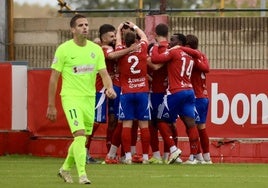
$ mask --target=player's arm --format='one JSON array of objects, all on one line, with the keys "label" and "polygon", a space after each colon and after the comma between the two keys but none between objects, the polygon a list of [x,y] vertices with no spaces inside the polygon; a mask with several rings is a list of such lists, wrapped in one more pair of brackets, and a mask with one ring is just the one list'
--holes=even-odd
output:
[{"label": "player's arm", "polygon": [[209,71],[209,63],[207,58],[203,53],[202,56],[200,59],[195,59],[195,63],[194,68],[199,70],[205,73],[208,73]]},{"label": "player's arm", "polygon": [[156,64],[152,63],[151,58],[149,55],[147,58],[147,65],[153,70],[157,70],[164,66],[164,64]]},{"label": "player's arm", "polygon": [[122,23],[118,26],[116,34],[116,47],[122,45],[122,34],[121,30],[122,30],[124,24]]},{"label": "player's arm", "polygon": [[200,52],[197,50],[187,47],[180,46],[181,51],[182,50],[194,58],[200,59],[202,57]]},{"label": "player's arm", "polygon": [[117,51],[115,51],[108,53],[106,58],[109,59],[113,60],[116,59],[117,59],[129,53],[130,52],[134,51],[139,49],[141,47],[136,43],[132,44],[129,48],[122,49]]},{"label": "player's arm", "polygon": [[169,62],[172,58],[170,51],[171,50],[167,50],[166,52],[160,54],[158,51],[158,47],[156,44],[153,48],[151,58],[152,63],[157,64],[163,64]]},{"label": "player's arm", "polygon": [[49,82],[48,95],[48,105],[46,117],[50,120],[53,121],[55,121],[57,117],[56,100],[55,102],[57,87],[59,78],[61,73],[53,69],[52,69],[50,78]]},{"label": "player's arm", "polygon": [[103,84],[105,88],[105,93],[108,98],[116,98],[116,93],[113,88],[113,84],[111,78],[108,73],[107,69],[105,67],[104,69],[100,69],[98,72],[100,75],[102,79]]},{"label": "player's arm", "polygon": [[129,27],[134,29],[140,38],[141,41],[145,41],[148,45],[148,39],[146,35],[143,30],[141,30],[138,26],[133,23],[129,21],[124,23],[129,26]]}]

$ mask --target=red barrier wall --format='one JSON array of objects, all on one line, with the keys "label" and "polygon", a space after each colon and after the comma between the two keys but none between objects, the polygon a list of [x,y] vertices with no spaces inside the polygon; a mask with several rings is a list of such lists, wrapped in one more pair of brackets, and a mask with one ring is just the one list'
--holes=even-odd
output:
[{"label": "red barrier wall", "polygon": [[12,78],[12,67],[11,63],[1,63],[0,61],[0,130],[11,130],[12,122]]},{"label": "red barrier wall", "polygon": [[[210,107],[207,122],[207,126],[210,137],[225,138],[268,138],[268,86],[267,81],[268,71],[256,70],[229,70],[225,71],[221,70],[212,70],[207,76],[207,82],[210,100]],[[58,121],[54,123],[49,122],[45,117],[47,105],[48,82],[50,73],[48,70],[29,70],[28,93],[28,128],[36,136],[70,136],[69,129],[62,110],[59,95],[57,97]],[[179,119],[178,122],[179,136],[186,136],[184,127]],[[101,131],[97,131],[96,136],[101,135],[101,136],[105,135],[105,128]]]},{"label": "red barrier wall", "polygon": [[67,122],[64,114],[62,109],[61,102],[59,94],[60,90],[61,82],[59,82],[56,100],[57,111],[58,111],[57,117],[57,121],[53,123],[46,119],[46,113],[48,101],[48,85],[50,74],[50,70],[29,70],[28,73],[28,128],[31,133],[35,136],[71,136]]}]

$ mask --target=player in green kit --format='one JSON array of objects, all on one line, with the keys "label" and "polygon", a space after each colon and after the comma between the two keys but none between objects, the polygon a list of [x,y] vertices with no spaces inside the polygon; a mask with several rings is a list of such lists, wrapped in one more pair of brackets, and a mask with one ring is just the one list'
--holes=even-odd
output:
[{"label": "player in green kit", "polygon": [[84,15],[77,14],[71,19],[70,23],[71,31],[73,35],[73,39],[66,41],[57,48],[53,62],[51,66],[52,70],[49,82],[47,118],[52,121],[56,121],[57,115],[57,110],[55,106],[55,99],[58,82],[60,75],[62,76],[61,99],[64,112],[74,139],[69,147],[67,156],[58,174],[66,183],[74,183],[70,173],[71,168],[76,164],[80,184],[91,184],[90,180],[88,180],[85,168],[86,164],[86,150],[85,148],[87,136],[91,134],[94,122],[95,104],[95,99],[96,89],[95,91],[96,74],[99,73],[102,79],[105,89],[106,87],[105,94],[110,98],[115,98],[116,96],[111,79],[107,71],[103,52],[100,46],[87,39],[89,30],[88,21]]}]

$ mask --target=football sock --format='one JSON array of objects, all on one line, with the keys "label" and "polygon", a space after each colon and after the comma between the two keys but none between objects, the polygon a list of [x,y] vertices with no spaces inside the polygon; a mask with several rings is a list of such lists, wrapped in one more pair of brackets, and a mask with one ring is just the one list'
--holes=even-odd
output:
[{"label": "football sock", "polygon": [[131,130],[131,146],[136,146],[137,139],[138,133],[138,121],[133,121],[133,124]]},{"label": "football sock", "polygon": [[134,155],[136,154],[136,145],[131,145],[130,149],[131,147],[131,154]]},{"label": "football sock", "polygon": [[144,161],[148,161],[149,159],[149,158],[148,154],[143,154],[143,159]]},{"label": "football sock", "polygon": [[153,157],[157,159],[161,159],[160,151],[155,151],[157,152],[153,152]]},{"label": "football sock", "polygon": [[194,155],[198,154],[198,151],[200,151],[200,145],[198,131],[196,126],[194,127],[192,127],[188,128],[186,132],[187,132],[189,138],[190,146],[190,153]]},{"label": "football sock", "polygon": [[198,129],[200,139],[200,143],[202,148],[203,153],[208,153],[209,151],[209,139],[206,129],[200,129],[199,131]]},{"label": "football sock", "polygon": [[200,161],[203,161],[204,160],[202,154],[203,153],[199,153],[195,155],[195,158]]},{"label": "football sock", "polygon": [[73,152],[73,150],[74,140],[69,147],[67,157],[66,157],[62,167],[64,171],[65,170],[70,171],[73,166],[74,166],[75,162]]},{"label": "football sock", "polygon": [[147,156],[149,152],[150,140],[150,133],[148,127],[146,128],[141,128],[140,130],[141,134],[141,138],[142,150],[143,154],[147,154]]},{"label": "football sock", "polygon": [[210,161],[211,160],[210,153],[205,153],[204,152],[203,157],[205,161]]},{"label": "football sock", "polygon": [[122,131],[122,122],[121,122],[119,123],[118,123],[113,134],[112,139],[112,145],[116,145],[114,146],[119,147],[121,143]]},{"label": "football sock", "polygon": [[159,145],[158,132],[158,128],[154,126],[150,125],[149,124],[150,138],[150,143],[152,151],[152,152],[159,151]]},{"label": "football sock", "polygon": [[86,163],[86,152],[85,148],[86,138],[85,136],[78,136],[74,138],[73,147],[73,152],[76,166],[79,177],[83,175],[86,175],[85,167]]},{"label": "football sock", "polygon": [[171,125],[170,127],[172,134],[173,139],[176,146],[177,146],[178,140],[178,135],[177,128],[175,126]]},{"label": "football sock", "polygon": [[129,127],[123,127],[122,132],[122,141],[123,145],[122,143],[125,153],[130,152],[131,152],[130,146],[131,144],[131,128]]},{"label": "football sock", "polygon": [[170,148],[170,147],[175,145],[174,142],[173,137],[172,139],[172,134],[169,127],[168,123],[164,122],[159,122],[158,125],[159,130],[162,137],[165,143],[166,143],[168,148]]},{"label": "football sock", "polygon": [[170,153],[168,152],[164,152],[163,157],[164,162],[165,161],[168,160],[169,156]]}]

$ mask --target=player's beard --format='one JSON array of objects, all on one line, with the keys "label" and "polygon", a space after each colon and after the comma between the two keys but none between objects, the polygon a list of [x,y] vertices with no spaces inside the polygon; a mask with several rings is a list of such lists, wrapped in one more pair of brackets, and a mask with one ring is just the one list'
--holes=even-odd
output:
[{"label": "player's beard", "polygon": [[113,41],[108,44],[108,45],[114,48],[115,48],[115,41],[114,43]]}]

